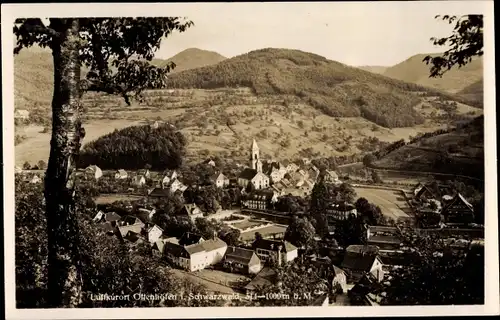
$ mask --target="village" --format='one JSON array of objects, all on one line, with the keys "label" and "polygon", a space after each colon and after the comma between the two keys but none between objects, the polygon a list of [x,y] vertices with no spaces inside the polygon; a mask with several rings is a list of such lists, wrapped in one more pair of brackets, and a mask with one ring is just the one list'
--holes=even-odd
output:
[{"label": "village", "polygon": [[[325,212],[328,232],[322,236],[315,235],[314,239],[322,250],[312,253],[304,247],[297,247],[284,238],[292,216],[291,212],[281,212],[275,208],[282,197],[291,196],[308,199],[316,183],[321,179],[322,183],[338,186],[344,184],[335,171],[326,170],[322,172],[306,159],[294,162],[262,161],[258,144],[255,139],[251,142],[249,162],[236,177],[230,178],[220,171],[211,176],[212,185],[220,189],[234,189],[239,193],[237,201],[232,201],[229,208],[222,208],[219,204],[213,213],[204,212],[196,203],[184,203],[175,216],[195,223],[204,219],[218,222],[223,228],[209,236],[188,232],[174,236],[153,222],[157,210],[154,203],[170,194],[182,195],[199,186],[185,185],[179,173],[171,170],[161,174],[142,169],[135,172],[123,170],[105,172],[95,165],[80,170],[79,174],[96,182],[105,179],[123,186],[124,195],[143,205],[124,207],[121,213],[99,209],[92,220],[111,237],[117,237],[133,250],[146,246],[161,265],[172,270],[180,276],[191,277],[210,288],[215,293],[239,294],[244,299],[251,299],[254,293],[272,284],[276,276],[275,268],[289,264],[298,258],[319,266],[327,266],[325,274],[321,275],[328,282],[329,292],[315,293],[310,305],[378,305],[382,298],[367,291],[367,284],[383,282],[390,268],[405,266],[404,251],[405,245],[401,235],[405,229],[415,234],[436,236],[449,242],[454,249],[467,251],[473,245],[481,245],[484,238],[484,228],[474,222],[474,207],[459,193],[454,193],[452,189],[437,183],[420,183],[404,195],[413,213],[387,225],[363,225],[364,238],[357,244],[341,247],[335,241],[335,227],[337,223],[359,215],[355,203],[331,202]],[[408,220],[415,220],[415,215],[435,215],[443,217],[435,222],[420,228],[408,227]],[[41,177],[36,174],[28,174],[24,171],[26,182],[42,183]],[[237,237],[228,244],[220,238],[220,234],[228,234],[236,230]],[[116,194],[101,194],[102,198],[110,197],[116,200]],[[381,211],[391,219],[397,218],[393,213]],[[214,160],[208,159],[204,164],[215,167]],[[22,174],[23,170],[16,167],[16,172]]]}]

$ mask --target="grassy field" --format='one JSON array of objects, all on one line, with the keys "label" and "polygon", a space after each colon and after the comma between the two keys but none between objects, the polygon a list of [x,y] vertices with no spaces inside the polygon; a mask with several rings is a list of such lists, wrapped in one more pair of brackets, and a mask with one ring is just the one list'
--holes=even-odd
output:
[{"label": "grassy field", "polygon": [[261,225],[266,223],[267,222],[251,220],[246,220],[248,221],[239,222],[232,224],[232,226],[238,229],[243,230]]},{"label": "grassy field", "polygon": [[408,204],[401,193],[396,191],[371,188],[355,187],[355,190],[359,198],[360,197],[364,197],[370,202],[380,207],[384,215],[395,220],[408,218],[413,216],[412,211]]},{"label": "grassy field", "polygon": [[[257,139],[262,157],[276,159],[349,155],[364,150],[360,143],[366,138],[374,137],[382,141],[389,142],[408,138],[420,132],[430,132],[446,126],[443,122],[437,121],[428,113],[423,113],[426,118],[425,123],[413,127],[388,129],[377,125],[361,117],[331,117],[306,104],[300,103],[292,103],[285,107],[275,98],[256,96],[247,88],[234,89],[204,90],[200,89],[167,91],[163,90],[147,92],[146,103],[126,106],[122,100],[106,96],[88,97],[83,101],[87,108],[84,125],[86,132],[84,143],[94,140],[103,135],[128,126],[146,124],[158,119],[174,123],[188,139],[187,156],[191,158],[205,158],[211,155],[230,157],[239,160],[246,159],[249,146],[253,138]],[[33,163],[48,159],[50,140],[50,132],[42,133],[43,126],[17,126],[17,134],[26,135],[26,139],[15,147],[16,157],[16,165],[21,165],[26,161]],[[458,113],[474,111],[480,113],[480,109],[460,105]]]},{"label": "grassy field", "polygon": [[281,225],[271,225],[273,226],[268,226],[254,230],[253,230],[246,232],[241,233],[241,235],[240,240],[246,242],[244,241],[249,241],[255,238],[255,232],[259,232],[260,233],[264,236],[269,235],[283,233],[286,231],[286,227]]},{"label": "grassy field", "polygon": [[107,204],[112,203],[116,201],[124,201],[126,200],[131,201],[138,200],[144,197],[135,195],[117,194],[101,194],[95,200],[96,204]]}]

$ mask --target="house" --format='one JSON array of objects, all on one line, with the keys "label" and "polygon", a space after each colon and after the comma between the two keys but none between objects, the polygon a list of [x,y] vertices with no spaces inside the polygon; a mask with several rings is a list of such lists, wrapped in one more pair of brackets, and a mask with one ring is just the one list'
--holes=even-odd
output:
[{"label": "house", "polygon": [[163,176],[164,177],[160,179],[159,184],[162,188],[164,188],[169,185],[171,181],[172,181],[178,177],[178,175],[176,171],[173,171],[169,173]]},{"label": "house", "polygon": [[214,167],[216,166],[216,164],[214,160],[210,159],[206,162],[209,166],[210,165]]},{"label": "house", "polygon": [[95,165],[91,165],[85,169],[85,173],[89,175],[90,175],[97,180],[101,177],[102,177],[103,174],[101,169]]},{"label": "house", "polygon": [[136,175],[138,176],[134,176],[132,180],[132,185],[133,185],[137,187],[142,187],[146,184],[146,180],[145,176],[141,175]]},{"label": "house", "polygon": [[434,199],[435,200],[440,199],[439,191],[437,188],[433,188],[432,185],[428,184],[429,185],[423,185],[415,195],[415,199],[422,201],[426,201],[430,199]]},{"label": "house", "polygon": [[155,188],[149,192],[148,197],[154,198],[167,197],[169,196],[170,192],[168,189],[159,188]]},{"label": "house", "polygon": [[338,267],[334,265],[331,266],[333,267],[332,274],[333,277],[332,282],[332,288],[336,289],[336,286],[340,286],[342,289],[342,293],[347,291],[347,275],[345,271]]},{"label": "house", "polygon": [[320,174],[320,172],[318,168],[312,164],[311,164],[307,166],[307,168],[306,172],[309,180],[316,182],[318,178]]},{"label": "house", "polygon": [[179,190],[179,191],[184,192],[187,188],[187,186],[186,186],[176,178],[174,178],[170,183],[169,188],[172,193],[174,193]]},{"label": "house", "polygon": [[37,184],[42,182],[42,180],[39,176],[35,174],[35,175],[32,176],[30,180],[28,177],[28,182],[32,184]]},{"label": "house", "polygon": [[195,244],[184,246],[177,244],[165,242],[165,255],[168,260],[182,268],[191,272],[203,269],[208,266],[219,263],[223,258],[227,249],[227,244],[220,239],[214,238]]},{"label": "house", "polygon": [[152,219],[156,212],[156,210],[157,209],[153,208],[151,210],[144,208],[139,208],[137,211],[136,215],[144,222],[149,221]]},{"label": "house", "polygon": [[147,169],[141,169],[137,171],[137,176],[143,176],[147,179],[150,178],[151,174],[149,170]]},{"label": "house", "polygon": [[325,183],[335,184],[339,183],[339,178],[338,174],[334,171],[330,170],[325,170],[323,178]]},{"label": "house", "polygon": [[212,177],[212,180],[217,187],[221,188],[225,187],[229,185],[229,180],[225,175],[220,172],[217,172],[219,173],[215,173]]},{"label": "house", "polygon": [[474,209],[472,205],[459,193],[442,209],[441,214],[444,218],[446,224],[466,224],[473,223],[475,220]]},{"label": "house", "polygon": [[194,244],[198,244],[206,240],[200,235],[189,232],[187,232],[183,234],[183,235],[179,240],[178,242],[180,245],[187,246]]},{"label": "house", "polygon": [[262,264],[260,259],[254,251],[252,250],[230,246],[229,246],[226,251],[223,262],[223,266],[231,272],[236,272],[246,274],[255,274],[259,273],[262,268]]},{"label": "house", "polygon": [[346,250],[341,266],[344,270],[348,272],[351,279],[357,280],[362,277],[364,273],[371,273],[380,282],[383,278],[384,274],[382,261],[379,256],[377,247],[373,246],[355,245],[350,245]]},{"label": "house", "polygon": [[163,254],[166,260],[171,263],[181,268],[186,270],[190,270],[191,265],[190,264],[190,255],[184,246],[171,242],[165,241],[163,243]]},{"label": "house", "polygon": [[153,244],[152,249],[152,253],[155,257],[159,258],[163,257],[165,249],[165,239],[159,239]]},{"label": "house", "polygon": [[288,173],[290,174],[296,172],[298,169],[299,171],[299,166],[296,164],[292,162],[288,164],[286,168],[287,172]]},{"label": "house", "polygon": [[275,161],[266,161],[263,165],[263,171],[266,175],[270,177],[272,183],[276,183],[283,179],[284,177],[287,172],[286,168],[282,163]]},{"label": "house", "polygon": [[179,216],[184,216],[188,217],[193,221],[197,220],[195,219],[203,217],[203,213],[195,203],[191,203],[193,204],[185,204],[178,213]]},{"label": "house", "polygon": [[267,210],[270,206],[278,201],[278,194],[271,190],[257,190],[249,194],[242,196],[241,203],[242,207],[245,208],[263,210]]},{"label": "house", "polygon": [[163,229],[156,225],[150,225],[152,226],[147,226],[147,228],[145,228],[143,233],[145,237],[148,242],[153,244],[159,240],[163,234]]},{"label": "house", "polygon": [[402,244],[402,240],[399,236],[399,231],[396,227],[376,226],[367,226],[367,235],[366,237],[368,245],[373,245],[377,247],[382,250],[399,250]]},{"label": "house", "polygon": [[255,293],[257,291],[263,288],[273,285],[277,279],[277,275],[276,271],[268,267],[264,267],[244,288],[247,294]]},{"label": "house", "polygon": [[15,166],[15,173],[22,173],[23,171],[23,169],[21,167],[17,166]]},{"label": "house", "polygon": [[128,177],[128,173],[123,169],[119,169],[115,174],[115,179],[120,180],[122,179],[126,179]]},{"label": "house", "polygon": [[30,112],[26,110],[22,109],[17,109],[14,114],[14,118],[17,119],[24,120],[28,120],[29,118]]},{"label": "house", "polygon": [[94,216],[93,220],[94,222],[98,222],[102,220],[104,216],[104,212],[100,210],[99,210],[96,215],[97,216]]},{"label": "house", "polygon": [[282,240],[256,239],[252,245],[261,261],[266,262],[274,261],[280,266],[289,262],[293,261],[298,255],[298,248],[293,245],[287,241]]},{"label": "house", "polygon": [[327,207],[326,212],[327,219],[329,223],[334,223],[337,221],[341,221],[346,220],[350,217],[353,216],[357,216],[357,213],[356,208],[354,205],[346,203],[342,202],[344,203],[335,203],[331,204]]},{"label": "house", "polygon": [[160,125],[159,122],[160,121],[155,121],[149,126],[153,129],[158,129]]},{"label": "house", "polygon": [[105,212],[104,219],[105,221],[110,223],[115,224],[119,221],[121,220],[121,216],[119,215],[115,212],[107,212],[106,214]]}]

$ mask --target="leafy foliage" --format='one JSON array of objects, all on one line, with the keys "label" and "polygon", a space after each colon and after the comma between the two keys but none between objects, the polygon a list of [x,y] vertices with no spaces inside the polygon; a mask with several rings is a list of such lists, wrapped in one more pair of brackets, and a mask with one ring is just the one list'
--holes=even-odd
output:
[{"label": "leafy foliage", "polygon": [[431,237],[423,237],[415,236],[411,238],[405,236],[409,250],[413,251],[414,262],[403,268],[394,269],[390,271],[388,281],[384,288],[386,295],[382,302],[386,305],[443,305],[484,304],[484,247],[480,246],[475,249],[467,249],[466,252],[454,250],[442,241]]},{"label": "leafy foliage", "polygon": [[[183,32],[193,25],[193,22],[177,17],[168,17],[166,18],[79,18],[80,52],[79,58],[82,65],[88,68],[86,77],[81,84],[81,89],[85,91],[99,91],[123,96],[128,104],[131,96],[141,98],[142,91],[149,88],[162,88],[166,86],[167,73],[176,66],[172,62],[162,67],[156,67],[148,62],[154,57],[154,52],[159,49],[162,38],[168,36],[174,31]],[[19,53],[21,49],[35,45],[52,48],[54,41],[61,33],[61,26],[68,23],[67,19],[49,18],[49,26],[37,17],[29,19],[17,19],[13,30],[17,40],[17,45],[14,52]]]},{"label": "leafy foliage", "polygon": [[84,146],[79,157],[78,166],[83,167],[90,165],[96,165],[103,169],[142,169],[148,164],[155,170],[174,169],[178,168],[182,163],[182,159],[186,142],[184,136],[168,124],[164,124],[155,129],[148,125],[142,126],[133,126],[118,130],[103,136],[96,140],[88,143]]},{"label": "leafy foliage", "polygon": [[285,233],[285,239],[291,243],[299,248],[306,248],[311,247],[314,243],[315,230],[311,222],[307,218],[303,218],[293,217],[291,222],[288,226]]},{"label": "leafy foliage", "polygon": [[[160,300],[132,299],[132,293],[162,294],[199,293],[206,292],[205,288],[177,278],[168,272],[149,256],[143,256],[130,250],[115,237],[107,235],[90,220],[95,213],[93,201],[96,191],[90,182],[81,181],[75,197],[78,216],[78,225],[80,229],[79,256],[82,271],[84,299],[79,307],[107,307],[198,306],[209,306],[214,304],[207,301],[169,300]],[[47,306],[47,234],[43,201],[43,185],[26,183],[16,176],[16,299],[18,308],[43,308]],[[104,301],[93,301],[91,296],[106,293],[131,294],[130,300]]]},{"label": "leafy foliage", "polygon": [[373,204],[368,202],[368,200],[362,197],[356,201],[355,205],[357,213],[361,216],[362,220],[366,223],[370,225],[386,225],[387,222],[384,215],[382,213],[381,209]]},{"label": "leafy foliage", "polygon": [[426,56],[423,61],[431,65],[430,73],[430,77],[441,77],[447,71],[456,66],[461,67],[471,62],[473,57],[483,55],[483,15],[465,15],[460,17],[445,15],[443,16],[437,15],[436,19],[440,18],[450,24],[455,22],[455,26],[452,35],[447,37],[439,38],[434,37],[430,39],[434,45],[443,46],[452,46],[444,52],[442,56],[433,57],[431,56]]}]

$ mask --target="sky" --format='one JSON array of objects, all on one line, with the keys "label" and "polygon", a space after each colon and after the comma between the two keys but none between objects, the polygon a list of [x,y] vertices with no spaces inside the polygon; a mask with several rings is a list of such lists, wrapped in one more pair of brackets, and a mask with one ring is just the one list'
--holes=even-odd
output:
[{"label": "sky", "polygon": [[162,46],[156,55],[157,58],[168,58],[188,48],[196,48],[218,52],[228,58],[254,50],[268,47],[297,49],[318,54],[332,60],[355,66],[369,65],[392,66],[418,53],[443,52],[442,48],[433,45],[429,38],[451,35],[452,25],[434,18],[436,14],[458,14],[481,13],[481,1],[447,1],[433,2],[386,2],[370,3],[364,2],[275,3],[232,3],[200,4],[184,7],[181,13],[196,24],[183,33],[174,33],[162,42]]},{"label": "sky", "polygon": [[446,48],[433,46],[430,37],[442,37],[451,35],[453,26],[444,21],[435,19],[435,15],[492,14],[487,11],[489,1],[416,1],[386,2],[382,1],[360,2],[346,2],[210,3],[130,4],[94,4],[90,6],[82,4],[63,5],[31,5],[19,11],[39,17],[44,11],[52,16],[99,16],[103,17],[118,16],[181,16],[193,21],[195,25],[183,33],[175,32],[162,41],[161,47],[155,55],[156,58],[167,59],[188,48],[197,48],[217,52],[229,58],[255,50],[269,47],[295,49],[314,53],[339,62],[354,66],[392,66],[403,61],[416,54],[442,52]]}]

